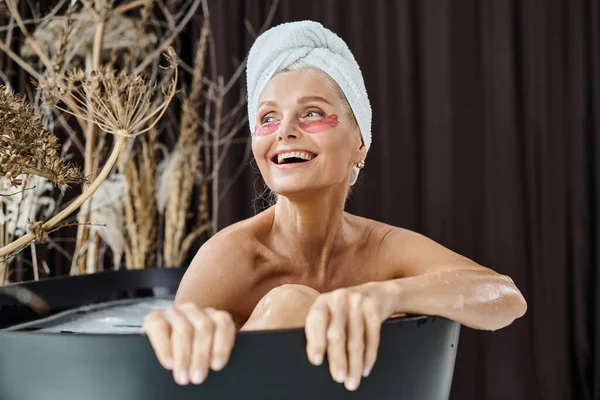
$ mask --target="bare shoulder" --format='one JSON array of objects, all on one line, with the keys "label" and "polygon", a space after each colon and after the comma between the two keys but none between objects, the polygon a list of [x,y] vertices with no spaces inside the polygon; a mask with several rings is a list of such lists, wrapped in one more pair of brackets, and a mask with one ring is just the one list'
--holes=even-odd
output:
[{"label": "bare shoulder", "polygon": [[396,278],[414,276],[457,269],[457,265],[465,269],[473,269],[488,270],[470,259],[453,251],[420,233],[404,228],[394,226],[369,219],[362,218],[364,225],[370,227],[371,232],[368,244],[376,249],[376,262],[382,268],[389,269],[391,274]]},{"label": "bare shoulder", "polygon": [[393,230],[398,229],[390,225],[371,219],[354,215],[346,212],[347,219],[354,228],[355,231],[359,232],[360,239],[363,245],[370,247],[379,246],[382,242]]},{"label": "bare shoulder", "polygon": [[180,284],[174,304],[180,304],[186,302],[192,302],[201,307],[211,307],[228,311],[232,311],[243,297],[250,289],[252,281],[251,277],[255,256],[256,249],[254,237],[260,221],[260,217],[256,216],[224,228],[204,243],[194,257]]}]

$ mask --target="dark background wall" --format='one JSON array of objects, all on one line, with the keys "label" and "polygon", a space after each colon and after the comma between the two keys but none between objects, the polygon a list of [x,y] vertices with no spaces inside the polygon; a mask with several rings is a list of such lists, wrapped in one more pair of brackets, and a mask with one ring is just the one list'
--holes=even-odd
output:
[{"label": "dark background wall", "polygon": [[[600,239],[598,223],[600,176],[600,8],[598,0],[458,0],[371,0],[281,1],[273,23],[306,19],[317,20],[340,35],[347,42],[361,66],[373,106],[373,145],[348,209],[357,214],[419,231],[456,251],[513,278],[528,300],[529,314],[506,329],[491,334],[463,329],[453,389],[453,399],[600,399],[600,260],[598,254]],[[211,2],[212,22],[222,68],[228,65],[232,53],[243,59],[251,44],[252,37],[245,33],[243,19],[248,19],[256,28],[265,19],[271,0],[223,1]],[[253,214],[252,203],[257,176],[250,167],[222,203],[221,225],[228,224]],[[243,154],[243,146],[230,155],[231,169]]]},{"label": "dark background wall", "polygon": [[[600,400],[600,243],[599,213],[600,164],[600,4],[596,0],[281,0],[272,23],[306,19],[317,20],[340,35],[348,44],[362,68],[373,107],[373,146],[347,209],[354,213],[418,231],[490,268],[511,276],[522,290],[530,306],[526,316],[499,332],[481,332],[463,328],[453,387],[453,399],[549,399]],[[210,0],[211,19],[217,52],[217,65],[226,78],[235,68],[232,58],[243,60],[253,40],[244,27],[245,19],[257,29],[265,19],[273,0]],[[250,162],[220,205],[220,227],[253,215],[256,192],[262,182]],[[202,18],[200,14],[181,37],[181,58],[189,62]],[[220,176],[225,183],[245,156],[245,144],[234,145]]]}]

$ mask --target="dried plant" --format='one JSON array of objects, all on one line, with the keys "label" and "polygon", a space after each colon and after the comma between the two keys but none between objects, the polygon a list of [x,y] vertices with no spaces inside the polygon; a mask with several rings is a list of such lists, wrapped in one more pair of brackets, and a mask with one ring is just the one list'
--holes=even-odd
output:
[{"label": "dried plant", "polygon": [[[59,16],[58,6],[46,16],[39,16],[33,8],[34,17],[26,22],[21,18],[16,0],[7,0],[6,4],[14,25],[5,27],[6,39],[0,41],[0,49],[37,82],[36,105],[46,116],[42,120],[47,130],[61,129],[69,135],[69,141],[81,151],[85,162],[84,174],[92,183],[81,187],[82,194],[65,209],[44,223],[34,219],[46,220],[50,215],[39,212],[25,227],[32,232],[8,246],[9,236],[0,237],[0,265],[31,241],[46,239],[50,228],[78,207],[76,244],[73,256],[61,250],[72,263],[71,273],[93,272],[99,270],[104,249],[111,248],[113,266],[118,269],[124,257],[126,268],[141,268],[154,265],[178,266],[184,263],[190,248],[203,232],[216,233],[220,200],[246,165],[250,155],[248,137],[234,138],[245,126],[245,94],[242,89],[237,104],[227,110],[225,100],[243,75],[245,61],[241,62],[233,75],[227,81],[217,73],[215,41],[211,38],[207,0],[186,0],[175,13],[174,5],[156,0],[93,0],[61,3],[69,5],[65,14]],[[156,86],[138,76],[143,72],[154,82],[159,70],[157,58],[168,49],[191,19],[201,4],[203,12],[203,22],[193,66],[182,65],[191,73],[190,85],[181,95],[181,114],[166,114],[171,120],[160,126],[153,126],[164,114],[175,93],[177,77],[173,50],[168,50],[171,75],[165,74]],[[222,185],[219,176],[220,168],[232,143],[246,143],[246,155],[231,178]],[[178,132],[177,142],[170,153],[157,139],[164,129],[170,133]],[[11,50],[12,30],[16,28],[21,31],[24,42],[17,54]],[[274,0],[267,19],[257,33],[248,27],[250,34],[256,36],[269,25],[279,1]],[[206,60],[212,61],[209,77],[204,75]],[[111,174],[112,167],[117,161],[120,169]],[[18,216],[20,226],[30,219]],[[146,133],[134,141],[127,139]],[[90,201],[85,200],[96,190]]]},{"label": "dried plant", "polygon": [[[55,17],[35,31],[32,36],[39,44],[46,54],[51,54],[58,51],[56,44],[60,42],[65,30],[70,24],[69,45],[69,57],[85,57],[94,42],[96,25],[94,14],[86,10]],[[135,46],[141,50],[148,50],[157,43],[157,37],[151,33],[145,34],[139,30],[140,20],[121,15],[116,15],[106,21],[102,50],[108,56],[115,50],[125,49]],[[30,42],[26,42],[21,48],[20,54],[24,58],[36,57],[36,53]]]},{"label": "dried plant", "polygon": [[106,179],[94,194],[90,200],[92,211],[90,221],[90,233],[99,235],[106,244],[111,248],[113,265],[118,267],[121,263],[126,247],[123,211],[123,200],[125,188],[125,183],[123,173],[114,172]]},{"label": "dried plant", "polygon": [[204,20],[195,58],[190,94],[183,97],[179,138],[167,170],[168,196],[166,203],[163,255],[164,265],[169,266],[178,266],[182,264],[193,241],[209,227],[201,223],[186,236],[186,223],[191,201],[191,198],[196,180],[197,171],[202,172],[201,165],[201,149],[203,144],[199,134],[201,90],[202,86],[209,26],[208,20]]},{"label": "dried plant", "polygon": [[[54,106],[54,100],[58,98],[56,81],[57,82],[63,79],[64,69],[68,64],[66,61],[67,50],[73,37],[74,25],[73,13],[74,7],[68,9],[64,18],[61,18],[64,22],[56,36],[55,40],[49,44],[56,47],[53,50],[51,63],[52,67],[38,84],[38,86],[41,90],[42,97],[44,105],[50,108]],[[27,44],[21,48],[21,54],[26,53]]]},{"label": "dried plant", "polygon": [[[30,220],[38,217],[45,218],[49,218],[54,212],[57,206],[57,201],[52,197],[55,187],[53,183],[45,178],[39,176],[22,174],[17,177],[23,182],[18,189],[13,186],[8,179],[0,178],[0,248],[9,243],[12,242],[13,238],[27,233],[30,226]],[[8,269],[10,264],[10,260],[0,261],[0,285],[7,283],[8,279]]]},{"label": "dried plant", "polygon": [[[159,168],[161,174],[157,191],[159,211],[164,212],[163,265],[168,267],[183,265],[194,240],[207,231],[214,234],[218,229],[218,217],[220,200],[245,167],[250,155],[250,141],[246,138],[242,139],[246,146],[246,156],[223,190],[220,186],[219,177],[220,168],[231,145],[235,142],[234,138],[246,125],[247,117],[245,110],[245,92],[241,90],[238,103],[228,111],[224,107],[225,99],[242,75],[245,67],[245,61],[241,63],[227,82],[217,72],[214,64],[211,69],[212,79],[203,76],[206,48],[210,59],[215,60],[214,42],[210,38],[209,12],[206,1],[202,1],[205,19],[198,45],[194,66],[190,94],[183,97],[180,132],[176,147],[163,162]],[[193,190],[200,194],[194,227],[190,230],[188,220]],[[274,0],[268,16],[260,31],[264,31],[272,19],[278,3]],[[201,92],[205,101],[203,111],[201,105]],[[213,195],[209,203],[209,192]]]},{"label": "dried plant", "polygon": [[66,108],[56,104],[56,108],[68,113],[78,116],[77,110],[82,114],[89,114],[82,118],[96,124],[105,132],[121,137],[130,138],[149,131],[163,115],[176,91],[177,79],[177,63],[175,51],[171,46],[165,56],[169,64],[168,69],[175,73],[167,89],[163,88],[163,96],[157,100],[156,86],[152,85],[139,75],[133,75],[123,71],[118,73],[113,69],[108,67],[86,74],[82,69],[76,69],[67,74],[66,83],[61,82],[60,92],[61,100],[70,107]]},{"label": "dried plant", "polygon": [[155,193],[156,167],[156,158],[154,153],[156,146],[156,137],[157,133],[155,129],[149,131],[148,141],[141,141],[141,151],[130,158],[125,168],[126,188],[123,201],[126,224],[127,236],[126,269],[140,269],[154,265],[155,259],[157,235],[157,226],[156,222],[157,208]]},{"label": "dried plant", "polygon": [[[20,190],[15,190],[6,179],[0,179],[0,224],[5,230],[5,237],[12,238],[27,232],[29,225],[29,219],[38,217],[46,219],[51,217],[57,208],[57,202],[52,196],[54,189],[53,183],[47,179],[43,177],[32,175],[20,175],[19,179],[24,180]],[[0,239],[0,247],[10,242],[5,240],[4,244]]]},{"label": "dried plant", "polygon": [[154,7],[154,0],[145,0],[140,11],[140,19],[137,26],[139,32],[144,32],[152,15],[152,11]]},{"label": "dried plant", "polygon": [[30,174],[44,177],[61,185],[67,185],[84,182],[85,178],[79,169],[61,160],[58,153],[59,145],[58,138],[44,129],[39,117],[32,106],[24,101],[23,97],[14,93],[6,87],[0,85],[0,177],[4,177],[10,181],[13,186],[19,186],[22,182],[18,176],[22,174]]},{"label": "dried plant", "polygon": [[[193,0],[186,3],[177,17],[171,16],[168,11],[163,10],[170,24],[167,32],[160,32],[165,36],[158,38],[155,34],[146,32],[154,4],[154,0],[133,0],[116,6],[111,2],[102,2],[84,3],[85,7],[81,12],[74,14],[75,25],[72,43],[67,53],[67,61],[73,63],[85,61],[85,69],[98,71],[107,66],[113,67],[120,53],[122,60],[121,66],[125,69],[131,69],[134,76],[144,71],[149,66],[154,67],[155,61],[168,47],[189,21],[200,4],[200,0]],[[85,251],[97,253],[99,245],[99,237],[90,234],[87,225],[92,213],[89,204],[84,204],[80,210],[78,218],[79,222],[76,247],[73,262],[80,267],[71,271],[92,272],[97,269],[97,262],[86,263],[86,258],[80,257]],[[106,132],[96,130],[94,124],[85,123],[81,109],[72,109],[78,122],[85,132],[85,172],[93,177],[97,170],[105,139]],[[37,37],[41,43],[49,43],[56,38],[61,28],[67,23],[57,17],[37,31]],[[122,14],[140,8],[140,18],[136,19]],[[98,260],[97,255],[88,255],[87,260]],[[52,80],[48,86],[52,89],[55,84]],[[102,62],[107,60],[107,64],[103,66]],[[151,47],[156,44],[155,48],[151,51]],[[159,25],[155,21],[153,26]]]},{"label": "dried plant", "polygon": [[[169,48],[166,58],[169,62],[169,70],[174,71],[172,81],[160,101],[155,100],[156,95],[154,87],[139,76],[132,76],[125,73],[116,74],[109,70],[91,73],[89,78],[78,72],[71,74],[70,86],[61,88],[62,101],[70,104],[73,109],[79,108],[83,112],[85,105],[84,99],[89,98],[92,105],[89,109],[90,113],[85,119],[100,126],[106,131],[115,135],[113,148],[107,162],[92,183],[82,194],[59,213],[39,227],[38,231],[24,236],[0,249],[0,260],[35,240],[39,240],[41,235],[54,226],[84,203],[98,188],[107,177],[117,160],[126,140],[149,130],[158,122],[176,92],[177,78],[177,61],[174,49]],[[72,111],[56,106],[66,112],[72,113]]]}]

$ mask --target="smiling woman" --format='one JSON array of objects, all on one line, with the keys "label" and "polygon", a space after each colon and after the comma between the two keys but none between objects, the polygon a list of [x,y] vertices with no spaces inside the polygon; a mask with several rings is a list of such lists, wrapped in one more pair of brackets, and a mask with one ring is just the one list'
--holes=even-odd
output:
[{"label": "smiling woman", "polygon": [[306,354],[313,365],[321,365],[327,357],[331,377],[349,390],[357,390],[362,378],[368,377],[377,357],[382,323],[392,316],[402,314],[438,315],[476,329],[493,330],[507,326],[526,312],[526,303],[513,281],[414,232],[344,212],[347,193],[362,168],[371,142],[371,108],[360,70],[349,49],[339,37],[312,20],[275,26],[259,37],[250,52],[247,69],[248,107],[253,153],[265,183],[278,195],[276,204],[262,213],[222,230],[200,248],[182,281],[172,309],[150,313],[145,320],[143,330],[148,336],[160,363],[171,370],[178,384],[203,383],[210,369],[219,371],[228,363],[238,330],[304,328],[307,342]]},{"label": "smiling woman", "polygon": [[288,197],[338,185],[343,189],[340,193],[345,197],[351,178],[352,168],[364,160],[367,153],[358,127],[349,116],[346,103],[332,88],[335,83],[324,73],[312,68],[279,73],[269,81],[259,97],[260,103],[256,114],[254,136],[252,143],[253,152],[262,176],[269,188],[277,194]]}]

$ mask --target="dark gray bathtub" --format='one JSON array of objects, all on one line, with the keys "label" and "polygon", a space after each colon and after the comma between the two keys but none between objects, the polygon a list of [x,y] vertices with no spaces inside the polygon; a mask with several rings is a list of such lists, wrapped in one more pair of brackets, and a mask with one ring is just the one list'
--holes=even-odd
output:
[{"label": "dark gray bathtub", "polygon": [[[370,376],[363,380],[357,392],[349,392],[330,378],[327,365],[313,367],[306,358],[304,331],[298,330],[238,333],[234,350],[228,366],[222,372],[212,373],[203,385],[181,387],[174,383],[171,373],[160,367],[146,338],[138,334],[140,317],[118,317],[116,307],[149,307],[153,300],[136,297],[154,293],[164,297],[154,297],[163,301],[175,290],[184,270],[178,269],[152,269],[139,271],[120,271],[87,276],[63,278],[27,284],[22,286],[46,298],[54,317],[37,319],[8,297],[0,295],[0,321],[6,328],[0,332],[0,400],[58,400],[133,399],[137,400],[168,399],[275,399],[279,400],[310,399],[391,399],[440,400],[449,398],[460,328],[458,323],[439,317],[415,316],[391,320],[383,323],[378,360]],[[100,325],[88,330],[78,319],[92,317],[98,312]],[[115,327],[113,334],[107,325],[107,321]],[[166,292],[158,293],[156,288],[164,288]],[[139,290],[153,288],[152,292]],[[115,317],[110,317],[113,308]]]}]

